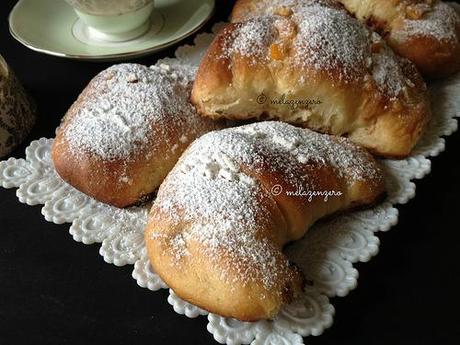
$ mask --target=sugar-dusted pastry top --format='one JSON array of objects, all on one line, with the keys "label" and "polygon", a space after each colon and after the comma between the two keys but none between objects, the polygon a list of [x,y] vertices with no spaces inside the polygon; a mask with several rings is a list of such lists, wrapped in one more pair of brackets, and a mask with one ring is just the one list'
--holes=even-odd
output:
[{"label": "sugar-dusted pastry top", "polygon": [[137,64],[119,64],[104,70],[92,80],[69,110],[58,130],[53,149],[53,157],[57,170],[61,177],[75,187],[99,200],[118,206],[126,206],[145,198],[156,189],[190,142],[205,132],[218,128],[218,124],[198,116],[192,104],[188,101],[196,68],[186,65],[162,65],[149,67]]},{"label": "sugar-dusted pastry top", "polygon": [[239,22],[243,22],[254,18],[272,14],[284,16],[296,11],[297,8],[304,6],[308,6],[318,4],[337,9],[341,9],[343,7],[335,0],[237,0],[230,16],[230,21],[234,23]]},{"label": "sugar-dusted pastry top", "polygon": [[263,15],[259,18],[250,20],[239,25],[228,39],[224,47],[223,56],[231,56],[236,53],[242,56],[255,57],[254,64],[260,59],[268,62],[273,58],[282,58],[287,52],[287,47],[272,45],[294,37],[294,42],[290,48],[292,56],[291,62],[298,67],[314,68],[321,70],[338,71],[340,79],[354,79],[357,74],[362,76],[369,55],[369,32],[346,13],[340,9],[313,4],[309,6],[298,7],[289,19],[282,16]]},{"label": "sugar-dusted pastry top", "polygon": [[401,29],[394,33],[396,39],[403,41],[409,40],[414,36],[431,36],[439,40],[458,44],[458,30],[460,23],[460,17],[456,11],[449,5],[441,1],[433,1],[412,1],[407,3],[405,11],[406,13]]},{"label": "sugar-dusted pastry top", "polygon": [[79,98],[69,114],[72,119],[64,123],[64,136],[72,150],[92,153],[102,159],[128,159],[148,147],[150,151],[157,145],[163,145],[162,131],[168,126],[177,126],[197,127],[202,126],[202,121],[195,114],[194,108],[187,100],[189,96],[191,83],[194,77],[195,68],[191,66],[174,66],[164,65],[148,67],[136,64],[122,64],[113,66],[102,72],[92,80],[89,86]]},{"label": "sugar-dusted pastry top", "polygon": [[414,62],[423,74],[437,78],[446,76],[460,70],[460,15],[453,7],[443,1],[435,0],[397,0],[393,1],[383,0],[338,0],[353,14],[381,34],[396,52]]},{"label": "sugar-dusted pastry top", "polygon": [[[400,95],[404,88],[409,88],[412,84],[411,78],[417,79],[417,74],[406,76],[400,62],[386,46],[380,36],[373,34],[345,11],[337,2],[328,0],[258,0],[239,0],[234,9],[239,9],[240,15],[234,12],[232,18],[237,22],[245,21],[238,24],[237,29],[226,39],[229,43],[224,44],[223,56],[230,57],[235,53],[248,57],[259,56],[268,61],[275,59],[278,52],[281,58],[289,55],[293,68],[298,67],[323,71],[329,71],[345,81],[363,81],[367,78],[372,77],[382,91],[393,97]],[[293,47],[282,47],[283,39],[294,38]],[[276,43],[280,43],[280,52],[276,51]],[[383,71],[388,69],[389,73],[384,75]],[[250,8],[244,11],[246,5]]]},{"label": "sugar-dusted pastry top", "polygon": [[[292,300],[302,289],[302,278],[297,269],[291,265],[281,251],[283,244],[300,238],[314,221],[337,210],[374,202],[383,191],[383,179],[379,167],[369,154],[346,139],[319,134],[309,130],[297,128],[283,122],[263,122],[209,133],[194,142],[185,153],[161,186],[151,212],[146,232],[146,242],[154,269],[179,296],[212,312],[245,320],[273,317],[281,305]],[[325,200],[324,196],[309,198],[308,192],[326,190],[337,193]]]},{"label": "sugar-dusted pastry top", "polygon": [[[242,22],[230,24],[219,33],[201,62],[192,93],[192,101],[202,115],[214,118],[246,119],[251,118],[281,120],[331,134],[347,136],[357,143],[380,155],[401,157],[408,154],[416,143],[430,117],[429,96],[424,82],[414,66],[410,62],[395,55],[378,34],[374,33],[347,13],[341,6],[334,2],[314,0],[304,2],[291,0],[278,1],[259,12],[259,6],[268,2],[241,0],[235,6],[234,17],[238,13],[252,14],[256,17]],[[311,101],[311,103],[293,107],[278,101],[284,99],[293,102]]]},{"label": "sugar-dusted pastry top", "polygon": [[[231,248],[233,255],[230,267],[237,267],[247,260],[253,260],[253,272],[237,271],[245,275],[237,277],[247,283],[251,283],[251,277],[258,273],[257,266],[267,266],[267,273],[272,254],[264,240],[257,249],[251,245],[256,241],[257,223],[268,211],[259,201],[257,195],[262,195],[263,186],[258,183],[254,175],[282,171],[293,191],[299,189],[314,191],[321,189],[321,184],[309,174],[301,174],[300,166],[307,164],[331,168],[338,176],[351,185],[359,181],[372,181],[376,187],[382,182],[380,170],[368,154],[344,138],[337,138],[294,127],[280,122],[262,122],[256,124],[209,133],[192,144],[177,169],[172,172],[167,181],[167,193],[159,194],[157,204],[159,209],[177,224],[192,221],[202,223],[194,225],[189,232],[180,234],[181,238],[190,236],[201,242],[209,245],[206,249],[209,255],[221,255],[219,247]],[[186,243],[178,240],[172,249],[178,259],[183,255],[187,255]],[[274,286],[273,280],[265,279],[266,287]],[[167,201],[163,202],[165,195]]]}]

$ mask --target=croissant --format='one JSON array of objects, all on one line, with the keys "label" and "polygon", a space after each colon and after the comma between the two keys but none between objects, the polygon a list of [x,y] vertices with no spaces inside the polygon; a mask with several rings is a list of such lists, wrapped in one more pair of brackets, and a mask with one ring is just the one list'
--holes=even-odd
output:
[{"label": "croissant", "polygon": [[273,318],[284,304],[290,303],[302,292],[304,280],[299,268],[289,263],[281,249],[286,243],[299,239],[317,219],[337,211],[375,203],[385,190],[382,174],[371,154],[351,143],[348,139],[321,134],[280,122],[260,122],[213,132],[203,135],[188,148],[160,187],[151,211],[145,233],[145,241],[153,268],[178,296],[213,313],[246,321]]},{"label": "croissant", "polygon": [[[353,18],[335,2],[317,0],[304,2],[301,6],[279,7],[273,6],[275,15],[266,15],[240,23],[230,24],[219,33],[202,59],[192,91],[192,101],[201,115],[212,118],[249,119],[273,119],[280,120],[321,132],[349,137],[353,141],[379,155],[393,157],[403,157],[409,154],[419,138],[431,115],[428,92],[424,82],[412,63],[405,59],[398,58],[378,35]],[[237,1],[236,8],[241,4],[259,3],[252,1]]]},{"label": "croissant", "polygon": [[435,0],[399,0],[394,1],[382,0],[339,0],[349,11],[383,36],[394,51],[414,62],[419,69],[424,75],[434,78],[447,76],[460,70],[460,17],[454,8],[441,1]]},{"label": "croissant", "polygon": [[148,67],[136,64],[119,64],[104,70],[91,81],[68,111],[58,131],[52,147],[52,157],[57,172],[66,181],[77,189],[98,200],[119,207],[125,207],[145,200],[155,191],[188,145],[196,138],[208,131],[219,128],[218,124],[197,115],[194,108],[188,101],[195,71],[191,66],[173,66],[165,65]]}]

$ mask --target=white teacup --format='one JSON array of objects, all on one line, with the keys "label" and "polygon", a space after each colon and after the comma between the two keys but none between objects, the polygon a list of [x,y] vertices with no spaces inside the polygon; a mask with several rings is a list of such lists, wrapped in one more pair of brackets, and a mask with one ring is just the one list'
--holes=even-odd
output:
[{"label": "white teacup", "polygon": [[145,33],[149,28],[150,24],[149,19],[154,7],[154,0],[65,0],[72,6],[79,17],[88,27],[88,31],[93,38],[99,40],[115,42],[124,41],[136,38]]}]

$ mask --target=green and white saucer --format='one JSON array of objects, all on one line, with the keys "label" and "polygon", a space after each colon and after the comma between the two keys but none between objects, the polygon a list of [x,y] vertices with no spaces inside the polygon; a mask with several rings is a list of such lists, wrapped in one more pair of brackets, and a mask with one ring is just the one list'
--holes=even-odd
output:
[{"label": "green and white saucer", "polygon": [[215,4],[215,0],[156,0],[154,10],[150,18],[150,29],[140,37],[125,42],[113,42],[97,40],[89,35],[88,28],[78,17],[72,8],[63,0],[20,0],[13,9],[9,17],[10,32],[20,43],[33,50],[51,55],[73,59],[90,60],[119,60],[142,56],[158,51],[174,44],[191,35],[200,29],[212,15]]}]

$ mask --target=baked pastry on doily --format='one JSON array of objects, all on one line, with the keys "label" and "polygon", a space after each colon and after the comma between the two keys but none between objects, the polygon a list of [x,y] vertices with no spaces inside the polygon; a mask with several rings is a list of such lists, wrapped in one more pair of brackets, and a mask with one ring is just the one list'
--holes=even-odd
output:
[{"label": "baked pastry on doily", "polygon": [[284,244],[302,237],[310,225],[320,218],[337,211],[374,203],[384,192],[383,176],[376,162],[369,153],[343,138],[321,134],[280,122],[261,122],[244,126],[216,131],[203,135],[189,147],[161,186],[151,211],[145,234],[145,240],[152,267],[178,296],[212,313],[248,321],[275,317],[282,305],[289,303],[301,293],[304,281],[301,272],[289,263],[282,251]]},{"label": "baked pastry on doily", "polygon": [[[348,10],[360,20],[377,32],[385,39],[390,47],[400,55],[412,61],[424,75],[437,78],[449,75],[460,69],[460,17],[455,9],[442,1],[436,0],[337,0]],[[232,22],[240,22],[263,14],[285,13],[308,3],[316,3],[320,2],[328,5],[338,7],[334,0],[238,0],[233,10],[231,18]]]},{"label": "baked pastry on doily", "polygon": [[164,65],[148,67],[136,64],[121,64],[113,66],[102,72],[93,79],[70,108],[57,132],[52,151],[52,156],[56,170],[63,179],[74,187],[100,201],[119,207],[124,207],[137,203],[150,196],[158,187],[188,145],[202,134],[219,127],[215,122],[198,116],[189,101],[190,91],[195,69],[190,66],[174,66]]},{"label": "baked pastry on doily", "polygon": [[[272,7],[275,14],[264,15],[239,23],[230,24],[219,33],[203,58],[192,90],[192,101],[202,115],[212,118],[249,119],[276,119],[330,134],[347,136],[354,142],[382,156],[403,157],[409,154],[419,138],[431,115],[428,91],[424,82],[412,63],[395,55],[382,38],[352,17],[339,5],[332,1],[304,1],[301,5],[290,7]],[[248,1],[239,1],[237,6]]]},{"label": "baked pastry on doily", "polygon": [[436,0],[398,0],[394,1],[382,0],[339,0],[353,14],[382,35],[390,46],[399,54],[414,62],[419,69],[424,75],[435,78],[444,77],[460,70],[460,16],[454,8],[444,2]]}]

